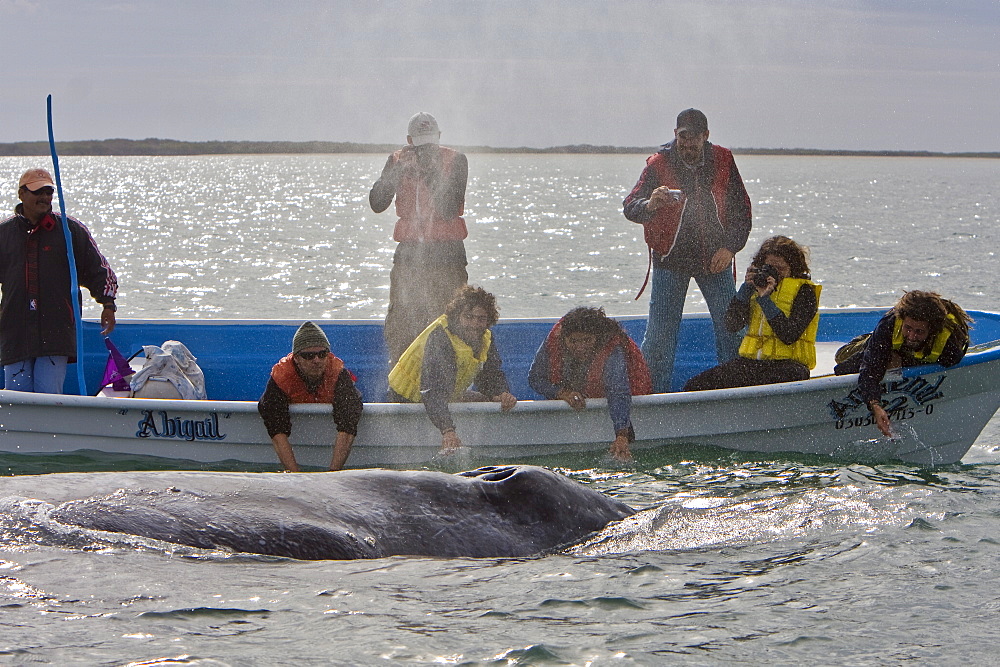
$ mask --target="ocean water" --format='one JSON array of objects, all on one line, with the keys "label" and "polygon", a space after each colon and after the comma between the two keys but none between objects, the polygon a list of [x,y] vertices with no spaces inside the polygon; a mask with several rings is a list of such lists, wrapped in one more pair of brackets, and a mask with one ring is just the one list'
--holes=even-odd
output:
[{"label": "ocean water", "polygon": [[[516,560],[400,558],[349,562],[310,562],[199,550],[61,527],[46,520],[43,506],[0,500],[0,664],[202,664],[206,665],[345,664],[577,665],[690,663],[989,664],[998,634],[1000,530],[1000,418],[994,417],[961,465],[930,469],[830,461],[812,456],[775,458],[696,447],[642,452],[635,465],[624,468],[599,455],[537,460],[642,510],[637,516],[559,554]],[[235,156],[185,158],[62,158],[68,210],[88,224],[120,276],[120,317],[380,318],[387,304],[393,215],[372,215],[365,198],[385,156]],[[754,232],[737,259],[741,273],[760,240],[782,232],[811,247],[812,275],[824,286],[823,305],[889,306],[904,289],[933,289],[972,309],[997,310],[1000,161],[933,158],[737,157],[754,206]],[[640,228],[623,219],[619,204],[642,170],[643,156],[471,156],[468,202],[470,281],[496,293],[503,317],[557,315],[578,304],[599,304],[615,315],[643,313],[647,297],[632,301],[647,268]],[[162,461],[81,453],[49,457],[0,454],[0,474],[20,476],[50,472],[162,468]],[[20,172],[43,161],[0,157],[0,181],[13,184]],[[47,476],[37,480],[39,497],[65,483]],[[705,310],[700,294],[692,287],[686,309]]]}]

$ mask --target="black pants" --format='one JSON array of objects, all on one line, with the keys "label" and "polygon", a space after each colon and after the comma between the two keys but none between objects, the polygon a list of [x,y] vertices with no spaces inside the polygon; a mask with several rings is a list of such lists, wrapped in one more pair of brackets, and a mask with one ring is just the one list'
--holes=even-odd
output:
[{"label": "black pants", "polygon": [[684,386],[683,391],[698,391],[770,384],[808,379],[811,373],[805,365],[793,360],[753,360],[737,356],[735,359],[707,370],[690,379]]},{"label": "black pants", "polygon": [[449,242],[401,243],[397,247],[390,275],[389,306],[385,321],[384,334],[390,357],[390,368],[394,367],[399,358],[415,338],[434,320],[443,314],[458,288],[468,283],[464,245],[462,241]]}]

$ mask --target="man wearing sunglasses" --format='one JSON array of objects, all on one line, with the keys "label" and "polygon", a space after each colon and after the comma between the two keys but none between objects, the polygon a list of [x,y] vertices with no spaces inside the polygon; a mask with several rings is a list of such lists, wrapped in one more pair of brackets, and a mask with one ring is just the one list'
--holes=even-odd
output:
[{"label": "man wearing sunglasses", "polygon": [[[15,209],[15,215],[0,223],[0,282],[2,286],[0,305],[0,363],[4,368],[5,389],[45,393],[62,393],[67,364],[76,361],[76,324],[72,300],[77,294],[76,286],[71,286],[67,247],[59,214],[53,212],[52,203],[55,187],[52,177],[45,169],[35,168],[26,171],[20,178],[17,191],[20,202]],[[103,305],[101,320],[103,334],[108,335],[115,327],[117,278],[86,227],[77,220],[67,217],[79,285],[87,288],[95,300]]]},{"label": "man wearing sunglasses", "polygon": [[300,326],[293,338],[293,351],[274,365],[265,390],[258,404],[258,409],[282,466],[289,472],[300,472],[290,443],[291,425],[289,405],[293,403],[331,403],[333,408],[333,419],[337,429],[330,470],[335,471],[343,468],[349,455],[363,408],[362,398],[355,386],[353,374],[344,367],[343,361],[331,353],[328,339],[322,330],[308,320]]}]

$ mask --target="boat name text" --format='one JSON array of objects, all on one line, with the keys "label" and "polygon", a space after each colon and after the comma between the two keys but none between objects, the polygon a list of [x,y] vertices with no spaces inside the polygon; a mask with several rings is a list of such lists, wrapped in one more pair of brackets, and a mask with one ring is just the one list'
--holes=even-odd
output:
[{"label": "boat name text", "polygon": [[[933,383],[921,377],[904,378],[883,382],[880,387],[883,396],[882,406],[892,419],[907,419],[920,414],[930,414],[933,410],[932,402],[943,397],[944,393],[941,388],[947,376],[943,374]],[[869,411],[857,388],[839,400],[831,400],[828,405],[831,416],[840,423],[855,422],[862,418],[847,419],[850,415],[860,409],[868,413]],[[858,423],[853,425],[859,426],[867,424]]]},{"label": "boat name text", "polygon": [[138,423],[138,430],[135,435],[140,438],[164,438],[181,439],[189,441],[202,440],[224,440],[228,435],[219,433],[218,414],[213,412],[203,420],[185,419],[170,416],[167,411],[142,410],[143,417]]}]

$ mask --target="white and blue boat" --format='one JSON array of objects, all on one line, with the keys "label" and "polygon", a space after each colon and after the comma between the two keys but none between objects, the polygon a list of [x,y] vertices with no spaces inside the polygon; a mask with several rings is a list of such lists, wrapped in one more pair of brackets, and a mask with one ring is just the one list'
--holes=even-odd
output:
[{"label": "white and blue boat", "polygon": [[[870,331],[886,309],[821,310],[819,337],[822,361],[811,380],[773,385],[690,393],[680,392],[634,397],[632,417],[637,437],[633,451],[679,445],[704,445],[749,452],[820,454],[842,460],[899,461],[928,467],[959,462],[1000,406],[1000,314],[974,310],[973,347],[960,365],[946,369],[936,365],[906,369],[886,377],[884,395],[899,438],[882,438],[855,391],[857,376],[830,376],[832,350],[859,333]],[[196,357],[205,375],[209,400],[180,400],[81,395],[72,366],[64,396],[0,390],[0,452],[52,454],[86,450],[212,463],[278,464],[256,407],[272,365],[287,353],[299,321],[259,320],[120,320],[113,334],[114,343],[126,354],[169,340],[182,341]],[[520,400],[513,412],[501,413],[497,403],[458,403],[451,407],[460,436],[476,461],[513,461],[578,452],[603,452],[613,438],[605,400],[589,400],[586,409],[577,413],[561,401],[542,400],[527,386],[527,372],[536,350],[557,318],[501,320],[493,330],[513,392]],[[421,465],[434,459],[441,440],[421,405],[385,404],[387,365],[380,320],[321,320],[335,352],[356,375],[366,406],[348,465],[357,467]],[[293,405],[293,443],[300,465],[328,466],[334,429],[328,405]],[[715,363],[710,316],[693,314],[683,320],[675,380],[678,384]],[[95,321],[84,321],[84,359],[86,389],[96,391],[108,356]],[[645,317],[617,317],[636,340],[642,340]]]}]

